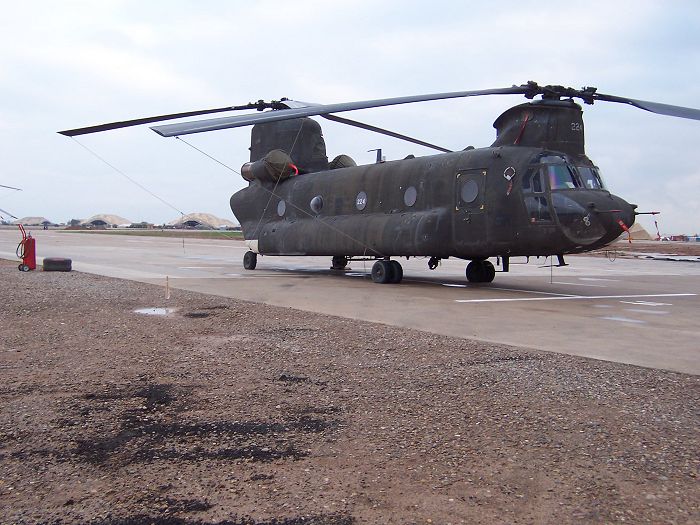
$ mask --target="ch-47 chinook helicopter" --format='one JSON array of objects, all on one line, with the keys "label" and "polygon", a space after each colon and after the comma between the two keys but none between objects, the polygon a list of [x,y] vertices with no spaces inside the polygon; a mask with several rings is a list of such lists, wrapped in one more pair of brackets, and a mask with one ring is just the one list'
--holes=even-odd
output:
[{"label": "ch-47 chinook helicopter", "polygon": [[[249,160],[240,172],[249,185],[232,196],[229,205],[240,222],[249,250],[244,257],[244,268],[254,270],[258,255],[332,256],[332,269],[344,269],[350,260],[374,260],[371,277],[376,283],[399,283],[403,276],[402,266],[393,257],[427,257],[431,270],[443,259],[453,257],[467,260],[466,275],[469,282],[492,282],[496,267],[487,259],[497,257],[506,273],[512,256],[557,256],[559,265],[564,265],[564,255],[585,252],[606,246],[634,223],[637,207],[608,192],[596,166],[585,154],[582,109],[573,99],[589,104],[599,101],[618,102],[663,115],[700,120],[700,110],[597,93],[596,87],[577,89],[528,83],[524,85],[484,90],[433,94],[324,105],[299,102],[288,99],[144,118],[59,132],[69,136],[210,113],[256,108],[259,113],[156,126],[150,128],[165,137],[253,125]],[[510,108],[495,120],[497,138],[490,147],[452,151],[420,140],[334,115],[346,111],[450,98],[520,94],[533,101]],[[359,166],[345,154],[329,162],[320,125],[310,117],[314,115],[398,138],[442,151],[435,155]]]}]

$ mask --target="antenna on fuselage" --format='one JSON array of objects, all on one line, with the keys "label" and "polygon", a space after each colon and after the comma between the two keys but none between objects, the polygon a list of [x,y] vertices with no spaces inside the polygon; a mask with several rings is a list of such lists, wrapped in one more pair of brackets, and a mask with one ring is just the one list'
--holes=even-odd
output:
[{"label": "antenna on fuselage", "polygon": [[382,149],[380,148],[376,148],[378,149],[372,149],[367,151],[369,152],[376,151],[376,163],[381,163],[385,161],[385,157],[382,156]]}]

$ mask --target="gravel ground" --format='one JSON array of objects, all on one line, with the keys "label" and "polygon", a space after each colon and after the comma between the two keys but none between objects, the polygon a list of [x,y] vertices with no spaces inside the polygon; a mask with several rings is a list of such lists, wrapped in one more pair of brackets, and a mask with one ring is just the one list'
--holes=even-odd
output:
[{"label": "gravel ground", "polygon": [[[0,262],[0,524],[193,525],[420,523],[700,523],[699,440],[700,377],[433,335],[427,333],[174,290],[169,301],[160,287],[78,273],[17,272],[16,263]],[[136,308],[167,307],[177,309],[167,317],[134,314]]]}]

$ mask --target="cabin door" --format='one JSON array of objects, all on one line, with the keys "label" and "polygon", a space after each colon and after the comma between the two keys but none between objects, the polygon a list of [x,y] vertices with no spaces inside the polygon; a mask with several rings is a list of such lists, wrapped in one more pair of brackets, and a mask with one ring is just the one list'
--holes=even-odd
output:
[{"label": "cabin door", "polygon": [[487,236],[485,193],[487,170],[483,169],[468,169],[458,171],[455,178],[455,207],[453,232],[455,245],[459,252],[474,250],[473,254],[478,252],[478,247],[486,244]]}]

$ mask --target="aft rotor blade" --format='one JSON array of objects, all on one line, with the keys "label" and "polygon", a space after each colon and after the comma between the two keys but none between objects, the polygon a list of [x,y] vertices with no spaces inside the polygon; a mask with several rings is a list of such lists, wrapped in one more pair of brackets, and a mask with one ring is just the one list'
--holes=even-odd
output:
[{"label": "aft rotor blade", "polygon": [[62,131],[57,132],[63,135],[70,137],[80,135],[100,132],[127,127],[158,122],[165,120],[177,119],[182,118],[222,112],[246,109],[257,109],[259,106],[255,102],[240,106],[232,106],[185,112],[155,116],[115,122]]},{"label": "aft rotor blade", "polygon": [[524,94],[529,93],[531,88],[526,85],[484,90],[442,93],[352,102],[331,104],[278,110],[255,114],[227,117],[151,127],[157,133],[165,137],[169,137],[246,126],[260,123],[284,120],[364,109],[427,101],[487,95],[512,94]]},{"label": "aft rotor blade", "polygon": [[19,191],[23,191],[19,188],[17,188],[5,185],[0,184],[0,187],[9,189]]},{"label": "aft rotor blade", "polygon": [[676,117],[696,120],[700,120],[700,110],[698,109],[640,100],[596,93],[594,96],[595,100],[615,102],[628,104],[647,111],[659,114]]},{"label": "aft rotor blade", "polygon": [[448,153],[454,151],[427,142],[404,135],[381,128],[360,122],[344,118],[329,114],[323,114],[322,117],[329,120],[352,126],[382,134],[420,145],[426,147]]}]

